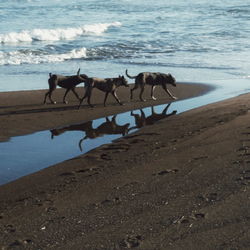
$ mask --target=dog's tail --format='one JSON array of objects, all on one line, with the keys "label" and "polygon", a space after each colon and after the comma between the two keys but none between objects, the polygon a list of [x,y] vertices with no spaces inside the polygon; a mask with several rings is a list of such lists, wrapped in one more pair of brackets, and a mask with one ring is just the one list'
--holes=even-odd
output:
[{"label": "dog's tail", "polygon": [[52,73],[49,73],[49,77],[51,78],[52,77]]},{"label": "dog's tail", "polygon": [[125,75],[131,79],[135,79],[137,77],[135,76],[131,76],[128,74],[128,70],[126,69],[125,73],[127,74]]}]

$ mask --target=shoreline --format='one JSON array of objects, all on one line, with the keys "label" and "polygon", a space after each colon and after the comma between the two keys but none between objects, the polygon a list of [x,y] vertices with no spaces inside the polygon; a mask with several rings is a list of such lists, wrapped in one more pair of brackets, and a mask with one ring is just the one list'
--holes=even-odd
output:
[{"label": "shoreline", "polygon": [[[140,102],[138,98],[138,91],[135,91],[135,96],[132,102],[129,99],[129,88],[122,87],[116,92],[125,105],[121,106],[116,103],[112,96],[109,96],[107,100],[107,106],[103,108],[103,104],[104,93],[95,89],[93,91],[92,103],[95,104],[95,108],[90,108],[85,101],[79,110],[77,109],[78,103],[74,95],[70,92],[67,97],[69,104],[62,104],[62,99],[65,89],[57,88],[52,95],[57,102],[57,104],[42,104],[44,95],[47,90],[15,91],[16,92],[0,92],[0,115],[1,119],[0,136],[0,142],[8,140],[11,137],[28,134],[39,131],[53,129],[58,127],[65,126],[108,116],[132,110],[166,103],[172,101],[160,87],[156,88],[155,95],[158,99],[156,101],[150,100],[150,87],[146,88],[144,95],[148,100],[145,102]],[[170,91],[177,94],[179,100],[190,98],[198,95],[202,95],[214,88],[206,84],[202,84],[178,83],[179,88],[169,87]],[[84,87],[78,87],[77,90],[80,96],[84,93]],[[15,127],[18,122],[19,126]]]},{"label": "shoreline", "polygon": [[14,247],[34,249],[40,248],[69,249],[122,249],[138,247],[142,249],[214,249],[223,246],[245,249],[248,245],[249,239],[250,218],[249,209],[250,203],[248,198],[250,194],[249,183],[249,122],[250,93],[233,98],[200,107],[160,121],[153,125],[143,127],[138,131],[116,140],[112,143],[102,146],[76,158],[55,165],[0,187],[0,239],[3,249]]}]

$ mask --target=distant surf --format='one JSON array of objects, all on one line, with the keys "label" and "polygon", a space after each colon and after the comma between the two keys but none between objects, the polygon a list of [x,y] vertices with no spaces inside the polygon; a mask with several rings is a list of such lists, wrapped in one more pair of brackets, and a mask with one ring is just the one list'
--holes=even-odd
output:
[{"label": "distant surf", "polygon": [[10,65],[31,64],[49,63],[56,62],[62,62],[66,60],[84,58],[86,57],[86,48],[83,48],[79,49],[74,49],[67,53],[55,54],[47,54],[46,52],[33,50],[24,50],[8,52],[4,53],[5,52],[0,52],[0,65]]},{"label": "distant surf", "polygon": [[0,43],[4,44],[17,43],[27,42],[40,41],[49,41],[70,40],[76,38],[76,37],[88,34],[92,34],[99,35],[106,31],[109,27],[114,27],[121,26],[121,22],[115,22],[111,23],[101,23],[84,25],[80,27],[65,28],[49,29],[39,29],[27,30],[23,30],[19,32],[11,32],[4,34],[0,34]]},{"label": "distant surf", "polygon": [[245,0],[229,1],[204,0],[200,1],[188,1],[184,0],[172,1],[161,0],[152,2],[137,0],[111,1],[43,0],[1,0],[0,7],[1,16],[0,37],[0,91],[43,89],[49,72],[55,72],[68,75],[73,74],[78,67],[87,75],[102,77],[111,77],[124,74],[126,67],[132,75],[147,71],[172,73],[178,81],[191,82],[208,82],[229,79],[241,79],[249,82],[250,54],[249,46],[250,34],[248,28],[250,24],[250,6]]}]

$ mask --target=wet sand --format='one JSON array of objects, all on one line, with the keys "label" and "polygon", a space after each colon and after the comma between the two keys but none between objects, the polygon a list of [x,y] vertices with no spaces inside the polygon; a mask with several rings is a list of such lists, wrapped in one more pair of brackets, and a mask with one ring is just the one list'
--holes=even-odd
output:
[{"label": "wet sand", "polygon": [[[150,126],[146,126],[134,133],[75,158],[53,166],[0,187],[0,242],[2,249],[146,249],[248,249],[250,242],[249,186],[250,182],[250,116],[249,111],[250,95],[246,94],[235,98],[209,105],[177,115],[173,115]],[[0,137],[2,141],[14,136],[84,121],[142,107],[169,102],[171,100],[158,90],[158,102],[149,101],[142,103],[138,101],[128,102],[128,90],[124,88],[118,94],[126,105],[118,106],[110,96],[107,108],[102,107],[103,94],[98,92],[92,100],[98,105],[93,109],[84,106],[76,111],[77,103],[71,95],[69,105],[41,105],[44,91],[0,93],[0,110],[1,118]],[[170,90],[181,99],[207,92],[207,87],[202,85],[180,84],[178,88]],[[62,91],[58,90],[55,99],[62,99]]]}]

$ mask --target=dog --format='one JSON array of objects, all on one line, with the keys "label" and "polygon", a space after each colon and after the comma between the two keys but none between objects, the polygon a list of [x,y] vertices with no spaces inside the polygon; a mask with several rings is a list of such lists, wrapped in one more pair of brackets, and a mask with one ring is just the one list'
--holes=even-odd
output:
[{"label": "dog", "polygon": [[139,87],[141,88],[140,95],[140,100],[142,101],[146,101],[142,96],[144,91],[145,85],[151,85],[151,97],[153,100],[157,100],[154,96],[154,90],[157,85],[161,85],[162,87],[166,92],[172,99],[177,99],[176,97],[172,95],[170,91],[167,88],[167,84],[171,84],[172,86],[176,87],[176,81],[174,77],[170,74],[166,74],[157,72],[156,73],[150,72],[144,72],[140,73],[136,76],[130,76],[128,73],[127,68],[125,72],[130,79],[135,79],[135,85],[130,91],[130,98],[132,101],[133,97],[133,91]]},{"label": "dog", "polygon": [[87,77],[88,76],[84,74],[80,74],[80,68],[77,72],[77,75],[67,76],[59,75],[50,73],[49,76],[48,82],[49,86],[49,91],[45,94],[44,103],[45,105],[46,101],[48,95],[51,102],[51,103],[56,104],[56,102],[52,100],[52,94],[55,89],[56,89],[57,85],[61,87],[66,89],[66,91],[63,98],[63,103],[67,104],[68,103],[65,98],[66,98],[66,96],[70,90],[74,93],[78,100],[81,100],[76,91],[75,90],[76,86],[81,83],[85,81]]},{"label": "dog", "polygon": [[124,76],[120,76],[116,78],[104,78],[106,79],[93,77],[91,78],[87,78],[85,81],[85,87],[86,89],[85,94],[81,100],[80,101],[78,108],[79,109],[84,99],[87,98],[87,103],[88,101],[89,106],[93,107],[93,106],[90,101],[92,93],[93,88],[96,88],[104,92],[105,92],[104,105],[105,107],[106,105],[106,101],[109,94],[111,93],[116,100],[120,105],[123,105],[119,99],[116,93],[118,87],[122,86],[129,87],[128,83]]}]

